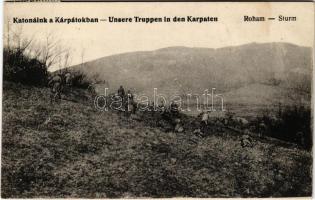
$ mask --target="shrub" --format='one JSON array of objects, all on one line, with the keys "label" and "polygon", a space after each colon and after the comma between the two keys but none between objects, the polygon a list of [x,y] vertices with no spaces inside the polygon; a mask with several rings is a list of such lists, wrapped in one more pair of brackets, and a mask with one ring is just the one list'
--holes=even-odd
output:
[{"label": "shrub", "polygon": [[72,86],[75,87],[80,88],[87,89],[91,83],[91,82],[83,72],[79,71],[76,71],[72,73]]},{"label": "shrub", "polygon": [[[311,109],[302,105],[290,106],[282,108],[280,104],[278,110],[276,118],[266,113],[262,116],[257,118],[255,122],[256,127],[258,131],[265,135],[273,137],[295,143],[302,147],[307,149],[311,149],[312,145],[312,141],[311,118]],[[262,123],[265,125],[264,130],[261,130],[260,124]]]},{"label": "shrub", "polygon": [[48,74],[45,64],[34,58],[31,58],[23,54],[23,52],[19,50],[12,50],[4,49],[3,56],[3,76],[4,80],[9,81],[17,82],[29,85],[43,85],[47,82]]}]

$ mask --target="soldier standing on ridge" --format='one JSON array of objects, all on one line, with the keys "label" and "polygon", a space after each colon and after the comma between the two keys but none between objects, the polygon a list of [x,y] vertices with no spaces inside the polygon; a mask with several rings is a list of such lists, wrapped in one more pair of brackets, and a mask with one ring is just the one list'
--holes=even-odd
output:
[{"label": "soldier standing on ridge", "polygon": [[123,101],[125,96],[125,91],[123,87],[124,86],[120,86],[120,88],[118,90],[118,96],[120,96]]},{"label": "soldier standing on ridge", "polygon": [[130,112],[132,111],[133,114],[135,110],[134,107],[134,97],[130,90],[128,90],[127,93],[126,109],[129,113]]},{"label": "soldier standing on ridge", "polygon": [[130,90],[128,90],[127,93],[127,98],[129,102],[133,102],[134,98],[134,97]]},{"label": "soldier standing on ridge", "polygon": [[118,95],[121,99],[120,98],[121,102],[122,108],[118,109],[121,111],[123,111],[125,104],[125,91],[122,85],[121,85],[118,90]]}]

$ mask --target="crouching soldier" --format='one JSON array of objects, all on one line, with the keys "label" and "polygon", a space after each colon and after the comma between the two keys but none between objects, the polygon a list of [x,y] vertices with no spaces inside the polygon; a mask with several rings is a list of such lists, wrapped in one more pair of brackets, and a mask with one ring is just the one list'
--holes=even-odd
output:
[{"label": "crouching soldier", "polygon": [[243,135],[241,141],[241,145],[243,148],[246,147],[253,147],[253,143],[252,140],[249,135]]},{"label": "crouching soldier", "polygon": [[174,118],[178,118],[179,114],[179,108],[177,104],[173,101],[170,103],[170,111],[173,119]]},{"label": "crouching soldier", "polygon": [[181,120],[177,118],[177,119],[174,120],[175,126],[174,131],[180,133],[184,131],[184,129],[181,124]]}]

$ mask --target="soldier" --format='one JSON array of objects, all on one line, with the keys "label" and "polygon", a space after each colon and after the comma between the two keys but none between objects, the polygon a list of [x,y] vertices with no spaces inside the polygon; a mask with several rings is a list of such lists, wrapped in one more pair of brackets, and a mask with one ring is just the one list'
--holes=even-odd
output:
[{"label": "soldier", "polygon": [[167,111],[166,105],[165,107],[163,100],[159,106],[159,109],[162,115]]},{"label": "soldier", "polygon": [[72,91],[72,86],[71,88],[72,84],[72,76],[70,72],[66,72],[64,76],[64,85],[63,92],[67,94],[71,93]]},{"label": "soldier", "polygon": [[95,88],[95,83],[93,83],[95,82],[91,83],[87,86],[89,87],[87,88],[89,93],[93,95],[97,94],[96,93]]},{"label": "soldier", "polygon": [[263,137],[263,136],[265,133],[267,129],[267,127],[265,123],[263,122],[261,122],[258,126],[258,133],[259,137]]},{"label": "soldier", "polygon": [[128,112],[132,112],[134,114],[136,109],[135,108],[134,97],[130,90],[128,90],[127,93],[126,109]]},{"label": "soldier", "polygon": [[121,85],[118,90],[117,93],[117,99],[119,99],[121,107],[120,105],[120,108],[118,108],[118,111],[125,111],[126,109],[125,110],[126,106],[125,95],[125,91],[122,85]]},{"label": "soldier", "polygon": [[50,103],[52,103],[56,101],[56,98],[58,98],[60,102],[61,98],[62,83],[62,79],[60,75],[58,74],[54,76],[53,76],[49,82],[48,81],[48,85],[51,89],[50,99]]},{"label": "soldier", "polygon": [[119,95],[122,99],[125,95],[125,91],[122,85],[121,85],[118,90],[118,97]]},{"label": "soldier", "polygon": [[208,111],[204,111],[201,116],[201,124],[202,122],[205,126],[208,125],[209,114]]},{"label": "soldier", "polygon": [[122,85],[121,85],[118,90],[118,95],[121,99],[123,103],[124,102],[125,92],[125,91]]},{"label": "soldier", "polygon": [[172,118],[177,118],[179,114],[179,108],[177,104],[173,101],[170,103],[170,111]]},{"label": "soldier", "polygon": [[134,97],[130,90],[128,90],[127,93],[127,98],[129,102],[133,102],[134,98]]},{"label": "soldier", "polygon": [[241,145],[243,148],[246,147],[253,147],[253,143],[251,137],[248,135],[243,135],[241,139]]},{"label": "soldier", "polygon": [[177,119],[174,120],[175,124],[175,126],[174,131],[180,133],[184,131],[183,127],[181,125],[181,120],[177,118]]},{"label": "soldier", "polygon": [[67,86],[71,86],[71,80],[72,82],[71,77],[71,73],[69,72],[68,71],[65,75],[65,82]]},{"label": "soldier", "polygon": [[207,110],[204,110],[201,114],[201,119],[200,128],[201,132],[205,134],[207,129],[209,117],[209,114]]}]

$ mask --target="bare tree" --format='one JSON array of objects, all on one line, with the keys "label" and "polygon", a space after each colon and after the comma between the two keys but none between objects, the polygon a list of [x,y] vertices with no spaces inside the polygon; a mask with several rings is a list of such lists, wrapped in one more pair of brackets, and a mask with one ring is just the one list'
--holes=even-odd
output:
[{"label": "bare tree", "polygon": [[41,54],[42,56],[42,47],[40,43],[36,41],[35,41],[31,44],[30,48],[30,51],[29,56],[35,59],[36,59],[40,60]]},{"label": "bare tree", "polygon": [[65,52],[66,54],[66,49],[61,46],[61,41],[55,38],[52,33],[48,33],[50,34],[47,34],[45,39],[45,43],[42,50],[41,60],[46,66],[48,68],[55,64],[57,64],[56,63]]},{"label": "bare tree", "polygon": [[71,53],[69,48],[67,49],[65,49],[63,54],[58,57],[59,69],[60,71],[64,69],[67,71],[67,67],[68,69],[70,62],[71,64]]},{"label": "bare tree", "polygon": [[69,67],[69,65],[71,62],[71,54],[70,49],[67,49],[65,54],[64,55],[63,67],[65,68]]},{"label": "bare tree", "polygon": [[11,28],[10,23],[8,20],[7,25],[7,46],[8,50],[12,50],[18,52],[22,54],[31,49],[28,47],[30,47],[34,41],[34,37],[36,36],[32,35],[31,37],[27,37],[24,35],[23,34],[23,26],[16,26],[15,29]]},{"label": "bare tree", "polygon": [[59,63],[59,68],[69,67],[70,61],[70,49],[63,45],[61,40],[57,36],[51,32],[47,33],[44,39],[42,40],[35,39],[35,34],[30,36],[23,34],[23,25],[18,25],[12,26],[8,20],[6,25],[6,35],[5,33],[6,41],[5,47],[9,52],[13,51],[21,55],[22,54],[28,57],[28,58],[35,59],[39,61],[44,64],[47,69],[54,65],[58,65]]}]

